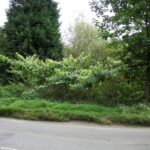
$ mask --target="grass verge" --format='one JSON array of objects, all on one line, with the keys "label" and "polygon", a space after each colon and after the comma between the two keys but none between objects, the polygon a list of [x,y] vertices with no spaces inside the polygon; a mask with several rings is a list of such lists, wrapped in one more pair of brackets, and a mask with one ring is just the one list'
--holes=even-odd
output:
[{"label": "grass verge", "polygon": [[106,107],[98,105],[84,104],[75,104],[67,103],[55,102],[51,102],[49,101],[36,99],[32,100],[24,100],[13,98],[0,98],[0,117],[11,117],[21,119],[37,120],[50,121],[69,121],[74,120],[85,121],[94,122],[102,124],[116,124],[133,125],[150,126],[150,107],[147,106],[143,104],[140,104],[136,106],[130,107],[125,106],[111,107]]}]

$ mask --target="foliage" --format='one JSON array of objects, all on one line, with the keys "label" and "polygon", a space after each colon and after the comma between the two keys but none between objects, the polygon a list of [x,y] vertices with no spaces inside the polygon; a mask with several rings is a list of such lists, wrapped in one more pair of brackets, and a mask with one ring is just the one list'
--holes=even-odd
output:
[{"label": "foliage", "polygon": [[0,85],[0,97],[6,98],[13,97],[20,97],[24,94],[22,93],[27,90],[27,88],[24,84],[20,83],[15,84],[17,83],[12,83],[8,85],[3,86],[5,85]]},{"label": "foliage", "polygon": [[143,98],[143,88],[137,82],[129,83],[124,77],[121,71],[123,67],[116,67],[121,63],[111,60],[107,61],[107,63],[103,64],[94,60],[91,55],[85,56],[81,55],[77,58],[70,57],[66,58],[59,62],[48,59],[45,61],[40,60],[35,56],[24,57],[18,54],[17,53],[16,60],[13,60],[3,56],[0,58],[6,60],[10,63],[10,68],[9,72],[13,75],[13,83],[22,83],[26,85],[24,86],[30,87],[23,92],[22,96],[28,98],[26,99],[31,99],[37,97],[48,98],[46,99],[52,98],[73,101],[71,102],[83,101],[108,105],[123,104],[127,104],[129,105],[142,102]]},{"label": "foliage", "polygon": [[75,24],[69,28],[68,39],[68,43],[67,43],[65,48],[64,49],[64,56],[68,57],[70,54],[75,58],[81,55],[81,53],[84,53],[86,55],[90,54],[95,59],[102,62],[106,60],[107,60],[108,57],[112,56],[112,54],[114,51],[114,49],[110,48],[108,45],[108,44],[107,40],[102,39],[101,36],[102,33],[99,33],[99,32],[96,27],[95,27],[86,21],[85,21],[83,17],[78,17],[76,20]]},{"label": "foliage", "polygon": [[92,10],[96,12],[97,16],[99,17],[101,21],[97,21],[97,25],[104,31],[111,34],[109,36],[115,37],[115,38],[119,39],[122,44],[124,51],[123,49],[122,56],[122,60],[127,66],[129,70],[128,69],[128,73],[129,77],[131,73],[131,75],[133,82],[137,79],[145,82],[145,95],[147,100],[150,100],[150,45],[150,0],[141,0],[137,1],[133,0],[128,0],[124,1],[120,0],[92,0],[91,5]]},{"label": "foliage", "polygon": [[7,61],[2,54],[4,53],[4,47],[5,41],[4,36],[4,32],[2,27],[0,27],[0,83],[4,83],[8,82],[8,81],[5,77],[8,75],[5,70],[6,70],[6,67],[8,70],[9,66],[8,64]]},{"label": "foliage", "polygon": [[4,36],[5,38],[3,28],[1,26],[0,28],[0,54],[3,54],[4,50],[5,40]]},{"label": "foliage", "polygon": [[0,84],[7,84],[12,80],[11,76],[12,78],[12,74],[8,71],[10,69],[10,65],[11,59],[10,60],[7,56],[6,58],[5,56],[0,54]]},{"label": "foliage", "polygon": [[34,55],[34,54],[38,55],[40,59],[44,59],[49,58],[57,60],[60,60],[62,57],[62,45],[60,40],[59,25],[58,19],[59,17],[59,11],[57,7],[57,3],[51,0],[23,0],[25,1],[19,0],[11,0],[10,3],[10,7],[7,13],[8,22],[5,23],[4,30],[6,44],[5,45],[5,53],[6,55],[14,58],[16,51],[24,56]]},{"label": "foliage", "polygon": [[49,75],[53,74],[54,68],[59,64],[60,64],[59,62],[48,59],[45,61],[40,60],[36,55],[32,56],[24,57],[19,54],[16,55],[16,60],[11,60],[11,73],[15,74],[15,78],[14,81],[19,81],[31,86],[32,85],[41,84],[45,83],[46,77],[51,76]]}]

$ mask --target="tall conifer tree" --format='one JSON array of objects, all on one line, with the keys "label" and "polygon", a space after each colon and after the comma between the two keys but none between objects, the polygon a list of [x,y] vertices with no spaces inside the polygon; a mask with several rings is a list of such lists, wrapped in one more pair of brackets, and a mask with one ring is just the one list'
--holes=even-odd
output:
[{"label": "tall conifer tree", "polygon": [[42,59],[50,58],[53,59],[58,60],[62,58],[62,44],[60,38],[61,37],[59,31],[59,20],[58,22],[59,15],[59,11],[57,7],[57,3],[52,0],[10,0],[10,7],[7,13],[8,22],[6,23],[4,28],[6,41],[6,46],[5,52],[7,56],[14,57],[16,52],[20,53],[21,55],[26,56],[35,54],[41,58]]}]

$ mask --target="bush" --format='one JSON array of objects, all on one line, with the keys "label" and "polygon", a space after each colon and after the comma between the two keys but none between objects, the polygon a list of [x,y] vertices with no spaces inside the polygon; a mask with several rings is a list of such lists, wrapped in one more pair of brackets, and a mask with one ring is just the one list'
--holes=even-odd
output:
[{"label": "bush", "polygon": [[37,89],[29,89],[23,92],[21,97],[24,99],[28,100],[33,99],[39,97],[39,95],[36,90]]},{"label": "bush", "polygon": [[0,97],[21,97],[23,93],[27,88],[24,84],[20,83],[13,83],[8,85],[2,86],[1,84],[0,89]]},{"label": "bush", "polygon": [[8,58],[3,55],[0,54],[0,84],[5,84],[3,85],[10,83],[8,82],[12,81],[12,77],[13,79],[12,74],[7,70],[11,70],[10,69],[11,64],[10,66],[11,59]]},{"label": "bush", "polygon": [[[10,71],[14,77],[13,79],[15,84],[7,86],[7,92],[1,90],[1,95],[4,94],[3,96],[21,96],[26,99],[30,99],[38,97],[50,99],[53,98],[55,99],[68,100],[72,102],[78,102],[80,101],[101,104],[109,105],[124,104],[130,105],[140,103],[144,98],[142,86],[137,83],[129,83],[123,76],[121,72],[119,67],[116,67],[116,62],[111,60],[104,64],[96,61],[89,55],[87,56],[81,55],[77,58],[74,58],[71,56],[62,60],[61,62],[57,62],[52,60],[41,61],[35,56],[25,58],[18,54],[16,60],[9,61],[11,66],[10,65],[11,70]],[[22,82],[22,84],[18,83]]]}]

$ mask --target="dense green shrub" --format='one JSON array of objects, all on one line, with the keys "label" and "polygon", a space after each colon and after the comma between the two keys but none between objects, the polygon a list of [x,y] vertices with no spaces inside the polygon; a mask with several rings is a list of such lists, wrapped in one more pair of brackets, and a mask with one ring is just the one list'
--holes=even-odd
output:
[{"label": "dense green shrub", "polygon": [[6,57],[5,56],[0,54],[0,84],[8,84],[12,79],[12,74],[8,71],[10,68],[10,64],[11,60]]},{"label": "dense green shrub", "polygon": [[[27,88],[22,90],[22,96],[26,99],[30,99],[38,97],[46,98],[48,99],[52,98],[64,100],[68,100],[72,102],[77,102],[81,101],[108,105],[122,104],[126,104],[130,105],[142,102],[143,97],[143,93],[142,85],[135,83],[128,82],[122,74],[120,67],[116,67],[116,61],[111,60],[104,64],[96,61],[89,55],[87,56],[81,55],[77,58],[70,57],[66,58],[59,62],[54,61],[49,59],[45,61],[41,61],[35,56],[25,58],[18,54],[17,55],[16,60],[11,60],[7,58],[10,64],[10,68],[9,72],[13,73],[14,79],[13,77],[13,82],[18,84],[23,83]],[[16,92],[18,87],[12,86]],[[15,91],[13,96],[19,96],[15,95]],[[9,90],[13,93],[11,89]]]},{"label": "dense green shrub", "polygon": [[0,97],[18,97],[22,96],[23,92],[27,90],[27,88],[24,84],[20,83],[12,83],[8,85],[3,86],[5,85],[0,85]]}]

